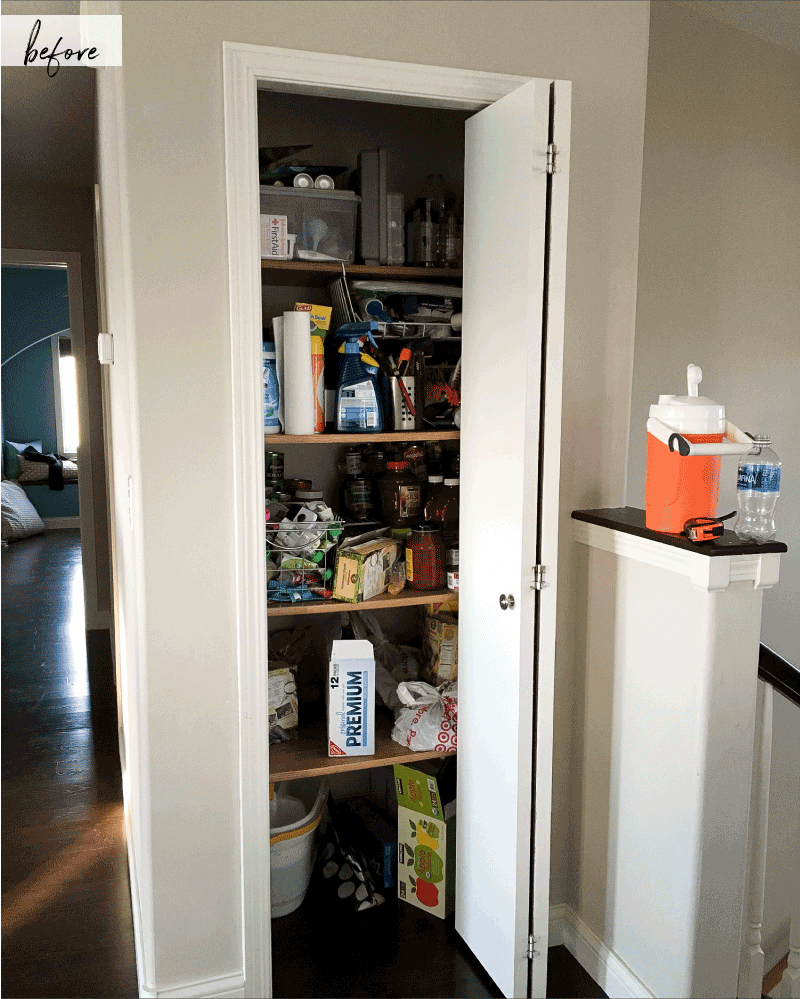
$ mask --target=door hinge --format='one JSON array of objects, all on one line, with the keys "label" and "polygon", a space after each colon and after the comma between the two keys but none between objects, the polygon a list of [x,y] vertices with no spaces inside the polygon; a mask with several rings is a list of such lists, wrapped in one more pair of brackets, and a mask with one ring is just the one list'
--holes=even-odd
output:
[{"label": "door hinge", "polygon": [[549,585],[545,579],[546,566],[540,564],[533,567],[533,582],[531,585],[531,589],[540,591]]},{"label": "door hinge", "polygon": [[539,941],[532,933],[528,937],[528,942],[526,956],[528,960],[532,960],[538,955],[538,951],[535,948],[535,944]]},{"label": "door hinge", "polygon": [[556,165],[557,146],[551,142],[547,147],[546,173],[551,174],[555,173]]},{"label": "door hinge", "polygon": [[98,353],[99,361],[101,365],[113,364],[114,360],[114,343],[112,334],[102,333],[98,335]]}]

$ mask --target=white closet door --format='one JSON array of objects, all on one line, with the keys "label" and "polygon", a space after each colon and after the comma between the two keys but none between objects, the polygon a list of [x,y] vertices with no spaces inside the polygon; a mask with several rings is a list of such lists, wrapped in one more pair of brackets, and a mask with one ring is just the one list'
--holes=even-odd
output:
[{"label": "white closet door", "polygon": [[[541,675],[535,668],[537,595],[532,588],[539,524],[540,427],[547,222],[547,148],[550,137],[551,83],[535,79],[477,114],[466,122],[461,469],[457,889],[456,928],[505,995],[517,997],[531,994],[531,963],[528,956],[528,932],[547,918],[552,707],[552,656],[547,656],[544,713],[537,700]],[[542,769],[535,764],[536,719],[544,719],[548,744]],[[532,859],[541,853],[545,885],[532,895]],[[542,795],[542,809],[534,817],[534,773]],[[563,315],[563,284],[559,283],[557,316]],[[560,401],[560,340],[557,336],[557,376]],[[544,995],[542,976],[533,975],[534,989]],[[538,901],[532,923],[532,897]],[[546,950],[540,961],[546,972]]]}]

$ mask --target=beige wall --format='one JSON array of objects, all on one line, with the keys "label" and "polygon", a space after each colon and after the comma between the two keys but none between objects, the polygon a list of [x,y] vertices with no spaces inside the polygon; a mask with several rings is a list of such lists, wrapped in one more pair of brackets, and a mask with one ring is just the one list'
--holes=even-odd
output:
[{"label": "beige wall", "polygon": [[[796,665],[800,665],[800,620],[797,613],[800,573],[800,236],[800,55],[673,3],[652,4],[639,256],[639,278],[631,420],[627,504],[644,507],[645,423],[649,404],[664,392],[684,393],[686,364],[697,363],[705,372],[701,392],[725,404],[728,418],[743,430],[771,432],[784,469],[777,511],[778,535],[791,549],[782,558],[780,583],[764,594],[762,640]],[[787,793],[787,774],[800,772],[798,753],[799,712],[780,702],[775,711],[774,778],[772,786],[765,932],[766,950],[788,925],[787,865],[797,819],[797,791]],[[736,458],[723,458],[719,513],[735,509]]]},{"label": "beige wall", "polygon": [[146,667],[139,696],[151,767],[148,804],[152,850],[146,877],[152,884],[156,933],[149,986],[164,988],[241,969],[237,788],[236,667],[232,609],[233,571],[230,368],[222,102],[222,40],[573,80],[573,122],[567,288],[562,487],[563,525],[556,719],[553,902],[566,898],[566,794],[570,719],[572,634],[575,624],[568,511],[579,506],[619,505],[624,497],[634,317],[649,4],[640,2],[311,2],[125,2],[123,12],[127,193],[129,199],[132,321],[136,333],[133,377],[139,404],[140,457],[131,488],[143,515],[143,650]]},{"label": "beige wall", "polygon": [[3,177],[2,200],[2,246],[10,249],[73,252],[80,253],[83,290],[84,338],[74,340],[79,382],[79,403],[82,432],[88,430],[81,446],[82,463],[88,461],[91,469],[86,493],[82,489],[81,498],[88,494],[92,502],[89,520],[94,530],[82,532],[86,621],[87,630],[106,629],[111,625],[111,581],[100,369],[96,348],[98,317],[95,267],[93,193],[91,189],[74,189],[50,185],[44,188],[31,185],[22,174]]}]

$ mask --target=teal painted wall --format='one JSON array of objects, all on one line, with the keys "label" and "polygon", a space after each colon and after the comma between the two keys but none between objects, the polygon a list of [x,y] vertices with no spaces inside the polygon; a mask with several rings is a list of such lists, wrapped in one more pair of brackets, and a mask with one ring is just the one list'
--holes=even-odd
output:
[{"label": "teal painted wall", "polygon": [[[3,363],[24,347],[47,335],[70,327],[66,269],[3,266],[2,270],[2,357]],[[9,361],[2,369],[2,439],[18,441],[42,440],[44,452],[55,452],[57,444],[51,340],[45,340]],[[26,489],[33,504],[42,517],[78,516],[78,485],[68,484],[61,493],[37,486]]]}]

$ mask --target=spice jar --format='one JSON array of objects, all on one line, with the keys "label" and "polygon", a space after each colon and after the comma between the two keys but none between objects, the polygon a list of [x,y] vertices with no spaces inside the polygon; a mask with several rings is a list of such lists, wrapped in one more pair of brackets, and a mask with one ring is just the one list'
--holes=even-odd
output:
[{"label": "spice jar", "polygon": [[445,556],[444,545],[440,529],[434,525],[423,524],[418,527],[413,528],[406,548],[406,568],[408,584],[412,590],[430,590],[443,588],[445,584]]},{"label": "spice jar", "polygon": [[419,479],[409,471],[409,462],[399,461],[387,462],[387,471],[379,480],[379,490],[384,521],[392,528],[413,527],[420,523],[422,516],[421,489]]}]

